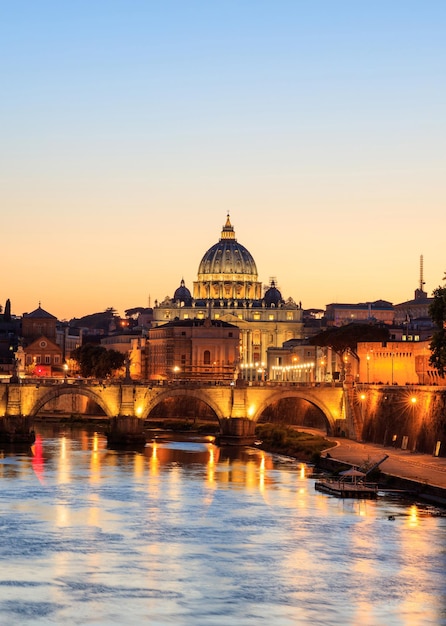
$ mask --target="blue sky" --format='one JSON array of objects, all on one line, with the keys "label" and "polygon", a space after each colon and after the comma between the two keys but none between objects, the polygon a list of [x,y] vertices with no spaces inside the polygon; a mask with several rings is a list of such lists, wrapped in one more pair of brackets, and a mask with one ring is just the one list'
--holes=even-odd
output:
[{"label": "blue sky", "polygon": [[382,298],[398,303],[411,298],[418,284],[420,255],[424,255],[426,289],[431,292],[442,280],[446,267],[444,238],[445,216],[446,4],[442,2],[255,1],[195,2],[109,1],[0,2],[0,74],[2,84],[0,146],[0,195],[3,257],[12,265],[0,281],[0,304],[9,297],[17,315],[41,305],[62,319],[114,307],[120,312],[173,294],[182,277],[191,289],[203,253],[217,241],[228,210],[238,238],[254,255],[262,282],[275,275],[284,296],[300,300],[305,308],[322,307],[331,302],[357,302]]}]

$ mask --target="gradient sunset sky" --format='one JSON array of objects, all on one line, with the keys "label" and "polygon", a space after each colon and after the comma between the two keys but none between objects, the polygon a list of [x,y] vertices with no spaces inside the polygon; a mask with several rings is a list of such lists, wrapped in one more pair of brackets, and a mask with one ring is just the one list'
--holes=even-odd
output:
[{"label": "gradient sunset sky", "polygon": [[218,240],[228,211],[239,241],[252,253],[264,285],[275,276],[284,297],[301,301],[304,308],[324,308],[327,303],[389,300],[395,304],[411,299],[419,283],[420,254],[424,256],[425,290],[430,294],[442,282],[446,266],[446,2],[438,0],[325,0],[177,0],[0,0],[1,99],[0,170],[1,246],[0,305],[9,297],[16,316],[41,306],[62,320],[114,307],[120,313],[171,296],[183,277],[191,291],[203,253]]}]

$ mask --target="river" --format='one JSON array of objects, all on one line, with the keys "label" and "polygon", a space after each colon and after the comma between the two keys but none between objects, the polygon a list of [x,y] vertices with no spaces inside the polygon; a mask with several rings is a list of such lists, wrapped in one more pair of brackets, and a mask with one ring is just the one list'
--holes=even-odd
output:
[{"label": "river", "polygon": [[41,427],[31,451],[0,453],[0,623],[11,625],[107,625],[138,624],[184,626],[289,626],[304,625],[421,626],[446,624],[446,518],[421,505],[385,497],[372,501],[341,500],[315,491],[311,468],[292,459],[268,454],[256,449],[228,450],[216,448],[210,440],[154,441],[141,452],[108,451],[104,436],[87,428]]}]

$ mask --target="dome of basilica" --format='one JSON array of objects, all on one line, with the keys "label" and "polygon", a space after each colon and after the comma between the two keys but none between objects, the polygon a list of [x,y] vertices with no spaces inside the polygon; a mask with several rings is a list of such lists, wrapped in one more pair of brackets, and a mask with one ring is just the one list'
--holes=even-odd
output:
[{"label": "dome of basilica", "polygon": [[270,286],[266,291],[264,297],[265,304],[268,308],[273,306],[276,307],[283,303],[282,294],[277,288],[273,279]]},{"label": "dome of basilica", "polygon": [[198,279],[194,284],[194,298],[217,299],[256,299],[261,297],[261,285],[258,281],[258,274],[256,264],[250,252],[235,239],[235,232],[228,215],[219,240],[216,244],[209,248],[202,258],[198,270]]},{"label": "dome of basilica", "polygon": [[232,226],[228,214],[225,226],[223,228],[220,240],[210,248],[204,255],[200,263],[198,271],[198,275],[247,274],[253,276],[257,281],[257,268],[254,260],[251,254],[244,246],[237,242],[233,226]]},{"label": "dome of basilica", "polygon": [[185,285],[184,279],[182,279],[180,285],[176,290],[174,294],[173,301],[178,302],[187,306],[191,306],[192,300],[191,292],[189,290]]}]

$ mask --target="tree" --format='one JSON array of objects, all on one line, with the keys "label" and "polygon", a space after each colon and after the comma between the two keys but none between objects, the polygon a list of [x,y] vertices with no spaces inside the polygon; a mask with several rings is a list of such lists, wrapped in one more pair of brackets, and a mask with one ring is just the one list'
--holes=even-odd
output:
[{"label": "tree", "polygon": [[9,297],[6,301],[4,313],[4,318],[3,318],[5,322],[10,322],[12,318],[11,317],[11,303]]},{"label": "tree", "polygon": [[349,352],[358,362],[357,347],[358,342],[387,341],[389,338],[389,331],[387,327],[370,324],[351,323],[340,327],[333,327],[319,333],[310,339],[310,344],[322,347],[329,347],[338,355],[341,365],[342,378],[344,377],[345,363],[345,357]]},{"label": "tree", "polygon": [[86,327],[91,330],[102,330],[107,334],[111,328],[119,326],[119,319],[114,308],[110,307],[105,310],[106,311],[90,314],[78,319],[75,318],[71,320],[70,325],[78,327]]},{"label": "tree", "polygon": [[429,313],[437,328],[433,334],[430,346],[431,354],[429,360],[430,365],[436,370],[441,377],[445,376],[446,372],[446,287],[439,287],[433,291],[433,300],[429,308]]},{"label": "tree", "polygon": [[136,307],[132,308],[125,310],[125,313],[126,317],[132,317],[140,314],[145,312],[147,309],[143,307]]},{"label": "tree", "polygon": [[123,367],[125,360],[125,355],[115,350],[108,350],[102,346],[88,343],[71,351],[71,358],[77,361],[80,368],[80,372],[83,377],[93,377],[101,379],[111,375],[112,372]]}]

